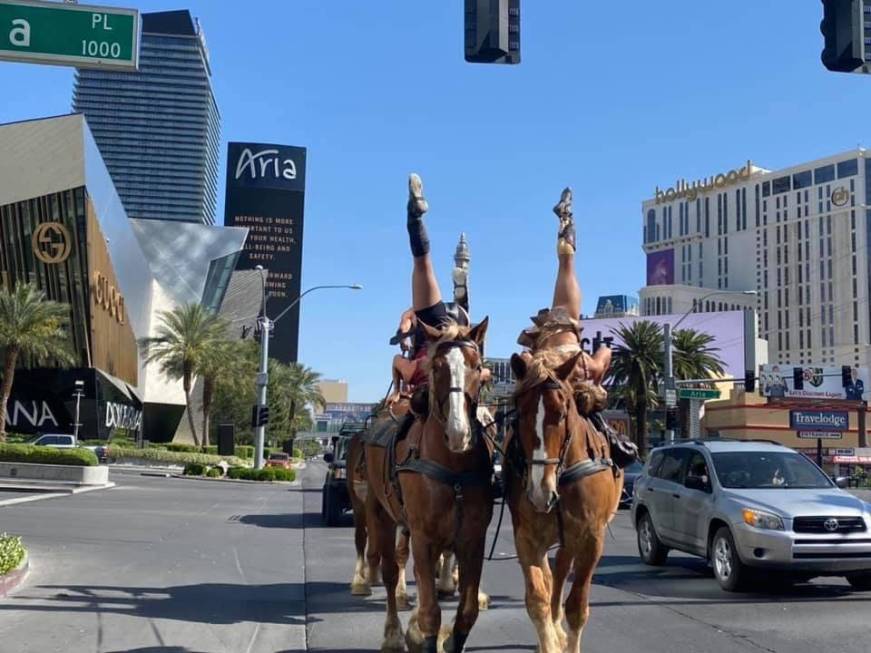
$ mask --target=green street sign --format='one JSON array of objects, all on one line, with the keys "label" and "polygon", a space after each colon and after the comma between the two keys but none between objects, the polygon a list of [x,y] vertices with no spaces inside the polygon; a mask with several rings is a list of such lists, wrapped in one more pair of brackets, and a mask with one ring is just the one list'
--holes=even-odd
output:
[{"label": "green street sign", "polygon": [[140,19],[138,10],[91,6],[32,0],[0,0],[0,59],[15,61],[92,68],[133,71],[138,69]]},{"label": "green street sign", "polygon": [[683,388],[678,390],[678,397],[681,399],[702,399],[700,400],[716,399],[720,397],[720,391],[715,389],[699,389]]}]

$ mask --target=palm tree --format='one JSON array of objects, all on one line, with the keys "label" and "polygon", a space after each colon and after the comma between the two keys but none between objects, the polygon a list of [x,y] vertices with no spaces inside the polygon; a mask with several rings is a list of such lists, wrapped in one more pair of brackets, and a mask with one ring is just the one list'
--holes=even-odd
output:
[{"label": "palm tree", "polygon": [[16,365],[20,356],[29,356],[40,362],[52,360],[61,365],[74,363],[75,357],[65,328],[70,316],[69,305],[46,299],[45,294],[32,283],[18,283],[12,291],[4,287],[0,288],[0,348],[3,352],[3,378],[0,387],[0,443],[6,440],[6,408],[11,392]]},{"label": "palm tree", "polygon": [[[724,374],[724,364],[717,353],[719,348],[711,346],[715,339],[714,336],[691,329],[684,329],[673,332],[673,370],[676,379],[703,379]],[[683,433],[689,433],[689,400],[683,399],[679,401],[680,423]]]},{"label": "palm tree", "polygon": [[660,326],[648,320],[640,320],[628,326],[621,324],[614,332],[615,336],[624,343],[615,347],[611,367],[612,387],[623,399],[628,411],[634,420],[635,432],[635,440],[642,454],[646,454],[647,444],[647,417],[649,409],[656,406],[658,402],[658,390],[663,358],[663,341],[662,330]]},{"label": "palm tree", "polygon": [[146,363],[160,363],[162,372],[174,380],[182,380],[189,423],[195,446],[200,445],[195,426],[191,399],[191,390],[193,381],[214,351],[217,343],[226,339],[227,326],[224,321],[198,303],[193,302],[159,314],[161,322],[154,337],[144,338],[139,341]]},{"label": "palm tree", "polygon": [[254,376],[255,370],[245,372],[248,367],[247,353],[244,341],[216,340],[207,349],[198,367],[198,372],[202,379],[202,448],[209,446],[210,422],[211,412],[215,396],[219,386],[226,386],[230,392],[238,391],[243,383],[250,385],[251,380]]}]

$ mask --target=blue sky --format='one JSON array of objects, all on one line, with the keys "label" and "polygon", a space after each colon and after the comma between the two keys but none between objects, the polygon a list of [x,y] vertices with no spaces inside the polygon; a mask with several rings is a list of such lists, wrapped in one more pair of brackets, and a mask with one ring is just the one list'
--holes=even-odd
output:
[{"label": "blue sky", "polygon": [[[487,354],[505,357],[516,349],[515,338],[537,309],[549,304],[555,268],[555,219],[550,210],[563,186],[573,186],[579,231],[578,270],[584,292],[584,310],[591,313],[600,294],[635,293],[644,283],[640,204],[657,186],[671,185],[676,177],[699,178],[747,162],[774,169],[855,147],[864,140],[871,78],[830,73],[821,66],[820,3],[773,0],[733,3],[691,1],[604,3],[557,0],[523,2],[521,66],[466,65],[462,55],[462,1],[254,0],[241,4],[199,0],[182,3],[142,0],[135,5],[143,11],[189,8],[202,21],[211,54],[215,91],[222,114],[224,139],[284,143],[308,147],[308,181],[305,222],[303,285],[362,282],[366,290],[314,292],[303,301],[300,359],[325,375],[349,380],[352,400],[375,400],[387,390],[392,349],[387,342],[410,299],[410,263],[404,221],[407,172],[421,172],[432,208],[427,221],[443,290],[450,291],[451,256],[461,230],[471,243],[473,318],[491,317]],[[64,113],[71,106],[71,69],[0,63],[0,122]],[[219,223],[223,214],[223,187],[219,193]]]}]

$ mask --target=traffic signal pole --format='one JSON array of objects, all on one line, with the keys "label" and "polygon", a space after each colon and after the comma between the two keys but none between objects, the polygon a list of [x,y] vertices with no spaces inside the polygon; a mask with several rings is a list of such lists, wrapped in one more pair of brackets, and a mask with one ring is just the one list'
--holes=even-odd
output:
[{"label": "traffic signal pole", "polygon": [[[257,414],[259,415],[263,407],[267,406],[268,362],[268,347],[271,325],[270,321],[265,312],[260,319],[261,333],[260,367],[256,383],[258,390]],[[259,419],[255,431],[255,445],[254,468],[260,470],[263,466],[263,461],[265,430],[266,426]]]}]

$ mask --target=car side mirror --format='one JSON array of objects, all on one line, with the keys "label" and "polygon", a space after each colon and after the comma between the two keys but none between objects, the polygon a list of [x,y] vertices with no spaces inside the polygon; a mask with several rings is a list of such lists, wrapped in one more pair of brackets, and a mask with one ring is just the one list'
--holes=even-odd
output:
[{"label": "car side mirror", "polygon": [[850,482],[850,478],[846,476],[839,476],[833,480],[838,488],[845,489],[849,487]]},{"label": "car side mirror", "polygon": [[705,492],[711,492],[710,484],[706,477],[694,476],[687,476],[685,480],[685,487],[695,490]]},{"label": "car side mirror", "polygon": [[323,459],[325,463],[332,463],[334,460],[334,454],[329,452],[328,452],[324,454]]}]

